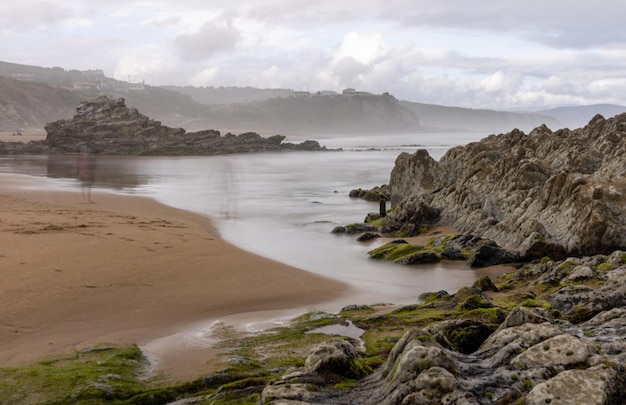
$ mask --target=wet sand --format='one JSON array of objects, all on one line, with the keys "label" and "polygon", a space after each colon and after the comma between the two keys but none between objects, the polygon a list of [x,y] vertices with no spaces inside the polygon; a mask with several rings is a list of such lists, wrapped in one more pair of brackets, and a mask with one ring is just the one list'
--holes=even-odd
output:
[{"label": "wet sand", "polygon": [[[150,199],[94,192],[91,203],[78,192],[43,191],[42,180],[26,176],[0,174],[0,309],[0,366],[15,366],[47,356],[84,348],[103,342],[114,344],[147,344],[179,332],[188,325],[231,314],[306,306],[333,299],[349,291],[344,284],[243,251],[221,240],[208,218],[162,205]],[[196,347],[185,348],[179,345],[169,354],[161,359],[160,368],[173,375],[184,378],[200,375],[215,368],[212,350]],[[21,189],[22,184],[34,189]]]},{"label": "wet sand", "polygon": [[45,130],[38,131],[31,130],[27,131],[22,131],[20,135],[16,135],[17,131],[0,131],[0,141],[5,142],[20,142],[41,141],[46,139],[47,134]]}]

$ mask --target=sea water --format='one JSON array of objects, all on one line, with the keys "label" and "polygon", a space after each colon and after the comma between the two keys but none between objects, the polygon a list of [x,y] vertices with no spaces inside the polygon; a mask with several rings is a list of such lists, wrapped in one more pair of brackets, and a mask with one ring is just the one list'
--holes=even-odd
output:
[{"label": "sea water", "polygon": [[[223,239],[243,249],[311,272],[347,283],[352,287],[351,293],[321,308],[338,311],[343,304],[415,303],[422,292],[446,290],[452,293],[458,288],[472,283],[481,273],[462,264],[438,264],[414,266],[402,266],[370,259],[366,252],[380,245],[381,241],[357,242],[355,235],[331,234],[333,227],[363,221],[368,212],[379,212],[378,204],[348,197],[349,191],[358,188],[367,189],[387,183],[396,158],[402,152],[412,153],[421,148],[427,149],[433,158],[439,159],[449,148],[481,139],[481,134],[463,134],[423,133],[398,135],[317,137],[318,142],[328,148],[342,150],[325,152],[291,152],[182,157],[151,157],[97,156],[94,190],[103,189],[117,193],[148,196],[164,204],[198,213],[211,218]],[[78,189],[83,185],[76,177],[76,156],[0,156],[0,172],[15,173],[48,177],[55,188]]]}]

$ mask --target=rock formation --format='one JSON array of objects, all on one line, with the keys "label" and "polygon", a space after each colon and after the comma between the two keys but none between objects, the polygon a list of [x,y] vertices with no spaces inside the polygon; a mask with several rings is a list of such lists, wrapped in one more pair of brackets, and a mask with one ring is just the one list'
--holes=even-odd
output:
[{"label": "rock formation", "polygon": [[[471,288],[463,288],[453,295],[442,292],[429,294],[427,303],[405,311],[433,311],[444,308],[457,312],[464,308],[468,314],[508,312],[507,317],[494,316],[498,323],[496,327],[471,319],[451,319],[441,321],[441,316],[434,316],[434,323],[409,329],[389,352],[384,363],[368,376],[360,380],[347,390],[337,390],[334,386],[333,374],[353,379],[358,357],[347,343],[334,340],[322,344],[312,352],[302,369],[292,370],[266,387],[263,393],[263,403],[284,404],[418,404],[422,405],[433,404],[623,404],[626,397],[626,341],[622,338],[626,332],[626,255],[619,250],[610,255],[532,264],[513,272],[501,289],[520,288],[510,296],[519,296],[523,289],[528,294],[535,294],[536,301],[529,301],[512,309],[498,308],[488,294],[497,294],[499,289],[485,279]],[[593,281],[596,286],[587,288],[596,293],[569,294],[570,288],[583,289],[583,283]],[[309,367],[318,364],[335,364],[325,369]],[[545,290],[547,285],[557,289],[551,294]],[[540,304],[546,296],[550,304]],[[469,305],[479,301],[482,305]]]},{"label": "rock formation", "polygon": [[228,134],[221,136],[218,130],[206,130],[195,132],[187,132],[181,128],[170,128],[142,114],[135,108],[128,108],[123,98],[112,100],[103,95],[92,100],[82,102],[77,108],[76,113],[72,119],[55,121],[46,125],[47,136],[45,141],[20,145],[16,142],[0,143],[0,153],[68,153],[79,152],[85,148],[94,153],[114,155],[202,155],[289,150],[307,150],[311,151],[326,150],[315,141],[308,140],[299,144],[283,143],[285,136],[277,135],[265,138],[255,133],[246,133],[238,135]]},{"label": "rock formation", "polygon": [[492,135],[478,142],[451,149],[436,163],[424,149],[412,154],[403,153],[398,157],[390,178],[391,203],[397,206],[385,221],[384,229],[390,232],[412,224],[414,229],[419,230],[421,214],[437,213],[436,218],[427,214],[431,225],[448,225],[461,232],[492,239],[502,246],[523,247],[529,251],[539,243],[545,246],[561,245],[568,254],[576,256],[610,252],[626,246],[626,113],[607,120],[597,114],[586,127],[574,130],[564,129],[553,132],[544,125],[536,128],[527,135],[517,129],[507,134]]}]

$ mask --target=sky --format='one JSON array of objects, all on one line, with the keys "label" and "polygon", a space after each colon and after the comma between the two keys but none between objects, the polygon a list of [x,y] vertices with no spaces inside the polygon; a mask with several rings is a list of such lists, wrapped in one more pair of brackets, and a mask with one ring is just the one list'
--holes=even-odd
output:
[{"label": "sky", "polygon": [[388,92],[400,99],[434,104],[503,110],[531,110],[554,106],[605,103],[626,105],[626,2],[615,0],[520,0],[514,1],[494,0],[196,0],[2,0],[0,7],[0,61],[77,70],[102,69],[108,77],[151,85],[248,86],[263,88],[288,88],[299,91],[342,90],[349,87],[378,94]]}]

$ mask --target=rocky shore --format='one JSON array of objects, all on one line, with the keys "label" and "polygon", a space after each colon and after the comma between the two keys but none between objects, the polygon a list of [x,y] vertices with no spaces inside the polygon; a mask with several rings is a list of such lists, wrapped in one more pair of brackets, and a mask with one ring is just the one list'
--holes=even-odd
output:
[{"label": "rocky shore", "polygon": [[[623,404],[626,399],[626,307],[626,253],[617,251],[608,256],[597,256],[554,262],[548,260],[524,266],[492,282],[486,277],[452,295],[442,291],[423,295],[423,304],[400,308],[383,315],[368,315],[367,308],[347,309],[341,314],[350,316],[365,331],[366,341],[396,328],[407,330],[393,346],[376,351],[374,342],[367,342],[365,353],[359,353],[345,340],[335,339],[321,344],[312,351],[302,368],[290,370],[263,390],[261,403],[288,404],[537,404]],[[353,379],[374,355],[382,355],[386,360],[368,376],[358,380],[348,389],[334,389],[337,379]]]},{"label": "rocky shore", "polygon": [[[409,235],[418,233],[421,225],[448,225],[462,233],[491,239],[502,246],[520,247],[527,250],[539,241],[571,256],[605,254],[626,247],[626,113],[607,119],[597,114],[584,128],[574,130],[562,129],[553,132],[544,125],[534,129],[527,135],[517,129],[507,134],[492,135],[478,142],[451,149],[436,163],[424,149],[412,154],[402,153],[397,159],[390,177],[391,204],[397,206],[384,221],[382,228],[384,232],[401,232]],[[533,251],[534,258],[540,258],[549,252]]]},{"label": "rocky shore", "polygon": [[[353,235],[392,235],[398,239],[370,252],[370,256],[409,265],[441,260],[464,260],[474,267],[513,262],[510,272],[494,279],[484,276],[471,285],[455,291],[432,291],[415,298],[415,304],[398,307],[388,304],[346,306],[337,314],[314,312],[295,318],[291,324],[258,333],[239,333],[227,327],[214,331],[223,369],[194,381],[150,389],[123,390],[114,379],[102,380],[87,393],[87,399],[115,397],[124,403],[187,404],[191,403],[300,405],[525,404],[584,404],[617,405],[626,403],[626,229],[623,223],[626,164],[626,113],[607,120],[597,115],[584,129],[552,131],[543,125],[527,135],[519,131],[489,137],[477,143],[452,149],[437,163],[425,151],[399,155],[388,188],[353,192],[352,197],[391,199],[391,210],[367,215],[366,222],[334,229]],[[420,247],[405,240],[429,228],[446,225],[461,232],[456,235],[438,235]]]},{"label": "rocky shore", "polygon": [[219,131],[211,130],[188,132],[181,128],[170,128],[142,114],[135,108],[126,107],[124,98],[112,100],[103,95],[92,100],[82,102],[76,109],[76,113],[72,119],[55,121],[46,125],[47,135],[45,141],[17,142],[0,142],[0,154],[20,154],[75,153],[87,150],[92,153],[112,155],[204,155],[295,150],[312,151],[323,151],[328,150],[316,141],[308,140],[298,144],[283,142],[286,136],[278,135],[264,137],[252,132],[236,135],[229,133],[222,136]]}]

